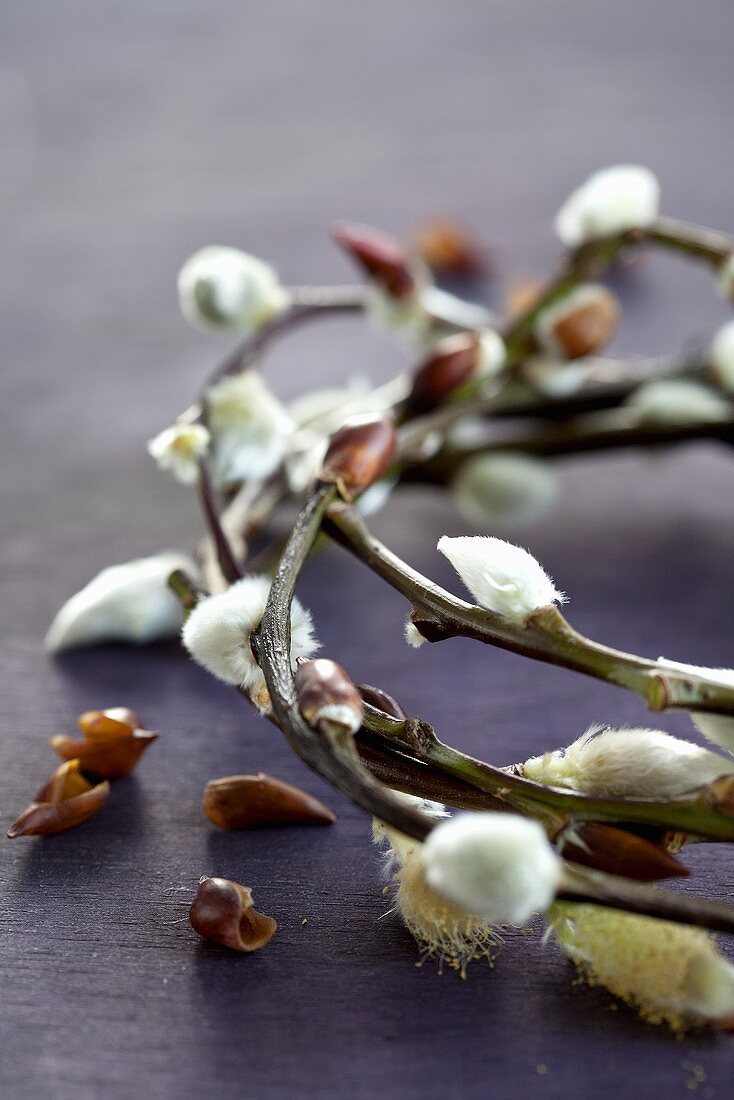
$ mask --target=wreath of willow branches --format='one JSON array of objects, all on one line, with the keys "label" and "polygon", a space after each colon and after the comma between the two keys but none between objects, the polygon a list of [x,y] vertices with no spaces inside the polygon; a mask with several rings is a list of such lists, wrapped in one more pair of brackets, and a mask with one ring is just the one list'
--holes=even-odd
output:
[{"label": "wreath of willow branches", "polygon": [[[615,650],[580,634],[552,601],[518,618],[460,599],[419,573],[373,536],[358,508],[362,495],[378,484],[395,488],[416,481],[445,488],[469,462],[495,451],[548,456],[615,448],[671,445],[702,438],[734,442],[734,410],[726,383],[706,347],[683,358],[617,360],[599,354],[616,321],[617,301],[595,282],[623,257],[651,248],[673,251],[707,266],[731,295],[734,241],[723,234],[658,216],[598,220],[577,201],[560,233],[569,246],[559,266],[523,311],[502,322],[480,307],[433,288],[427,269],[396,240],[366,226],[342,225],[335,236],[366,275],[366,286],[292,287],[206,380],[196,403],[177,419],[175,431],[203,429],[195,479],[208,534],[200,549],[203,585],[180,569],[168,581],[188,613],[212,590],[267,570],[273,578],[263,613],[247,641],[264,678],[266,694],[241,689],[283,733],[298,756],[338,791],[401,837],[424,843],[441,821],[422,799],[466,810],[508,811],[538,820],[557,849],[585,859],[565,858],[556,897],[734,933],[734,906],[656,888],[619,862],[620,845],[653,842],[662,853],[677,849],[686,841],[734,841],[734,780],[729,775],[668,797],[610,797],[531,780],[520,765],[503,768],[469,757],[447,744],[426,720],[407,713],[383,688],[353,686],[347,671],[332,661],[293,661],[291,646],[293,603],[301,570],[321,536],[343,547],[406,599],[414,644],[465,637],[609,682],[638,695],[652,711],[683,710],[721,722],[734,722],[734,680],[712,672]],[[223,382],[253,370],[282,335],[318,319],[364,313],[425,348],[412,370],[374,393],[373,412],[330,426],[313,470],[298,483],[287,460],[263,475],[219,481],[213,476],[211,451],[204,441],[211,426],[212,396]],[[273,537],[254,562],[246,559],[246,546],[265,533],[276,510],[295,501],[298,513],[286,542]],[[660,413],[643,398],[653,385],[675,383],[685,408]],[[194,279],[193,310],[212,319],[221,307],[209,283]],[[704,383],[709,401],[688,400]],[[539,365],[538,355],[551,346],[554,358]],[[468,420],[471,434],[456,430]]]}]

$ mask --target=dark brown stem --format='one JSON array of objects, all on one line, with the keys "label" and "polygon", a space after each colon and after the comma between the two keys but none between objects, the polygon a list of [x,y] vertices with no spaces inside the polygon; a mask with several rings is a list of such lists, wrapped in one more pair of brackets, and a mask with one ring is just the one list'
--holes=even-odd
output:
[{"label": "dark brown stem", "polygon": [[317,483],[299,515],[284,551],[279,568],[273,583],[261,625],[253,638],[253,646],[263,671],[270,696],[275,720],[298,755],[351,801],[405,834],[422,841],[435,823],[431,818],[407,805],[379,783],[361,764],[353,743],[330,736],[328,730],[312,728],[303,718],[298,707],[290,655],[291,644],[290,625],[291,605],[298,577],[319,530],[324,513],[336,496],[335,486]]},{"label": "dark brown stem", "polygon": [[300,287],[291,289],[292,302],[285,310],[253,335],[242,341],[208,376],[201,390],[199,400],[199,416],[206,403],[206,394],[212,385],[223,378],[239,373],[247,369],[262,355],[269,344],[292,329],[304,323],[331,315],[357,312],[363,309],[366,295],[365,288],[359,285],[358,286]]},{"label": "dark brown stem", "polygon": [[734,417],[728,414],[715,421],[709,419],[682,424],[665,424],[643,423],[634,408],[620,408],[583,415],[560,423],[527,424],[508,431],[496,426],[488,427],[486,442],[478,442],[469,447],[445,447],[433,458],[420,465],[410,466],[403,475],[403,481],[443,485],[450,481],[465,462],[480,455],[501,451],[551,458],[606,451],[616,449],[670,446],[703,439],[713,439],[730,445],[734,443]]},{"label": "dark brown stem", "polygon": [[202,458],[199,463],[199,498],[208,529],[216,548],[217,557],[222,574],[230,585],[243,577],[243,573],[233,551],[230,543],[222,527],[219,510],[216,503],[206,460]]},{"label": "dark brown stem", "polygon": [[358,735],[357,748],[361,761],[381,783],[391,788],[419,797],[469,810],[504,812],[513,812],[511,806],[472,785],[430,765],[398,751],[378,738],[372,738],[367,730],[362,730]]},{"label": "dark brown stem", "polygon": [[[554,397],[541,394],[533,386],[532,378],[526,380],[522,362],[518,364],[515,372],[506,378],[500,391],[489,395],[466,395],[459,401],[450,403],[427,415],[411,419],[402,426],[399,436],[399,450],[404,461],[410,466],[416,454],[420,459],[422,442],[433,433],[444,433],[460,420],[469,417],[488,417],[493,421],[515,417],[536,417],[545,420],[564,420],[578,415],[616,407],[640,385],[648,381],[702,376],[705,368],[704,358],[699,354],[687,359],[671,359],[661,358],[618,360],[599,357],[587,362],[588,373],[576,392],[566,397]],[[410,480],[427,481],[420,470],[408,476]],[[545,434],[545,428],[538,430],[537,435]],[[522,449],[521,442],[516,449]]]},{"label": "dark brown stem", "polygon": [[557,895],[559,900],[589,903],[669,921],[691,925],[715,931],[734,933],[734,906],[708,900],[657,889],[572,864],[564,865],[562,885]]}]

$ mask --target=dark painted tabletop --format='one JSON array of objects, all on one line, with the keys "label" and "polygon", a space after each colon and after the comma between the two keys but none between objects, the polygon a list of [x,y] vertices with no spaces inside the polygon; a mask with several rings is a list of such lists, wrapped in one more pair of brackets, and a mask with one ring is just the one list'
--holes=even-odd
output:
[{"label": "dark painted tabletop", "polygon": [[[226,346],[191,331],[178,316],[174,287],[176,268],[194,248],[213,241],[243,246],[276,262],[289,282],[344,280],[350,269],[328,240],[330,221],[344,215],[403,231],[436,211],[463,217],[493,243],[500,273],[545,271],[557,254],[549,221],[569,189],[594,167],[625,160],[647,162],[662,179],[666,212],[732,230],[731,63],[734,11],[728,0],[584,0],[381,0],[335,3],[150,0],[28,0],[3,6],[0,83],[2,302],[0,809],[3,829],[55,765],[46,741],[88,707],[129,704],[163,734],[134,777],[118,784],[97,818],[65,836],[0,844],[0,1093],[4,1100],[151,1097],[542,1097],[731,1095],[734,1039],[701,1034],[679,1043],[600,992],[577,987],[569,964],[537,935],[510,937],[492,972],[476,967],[465,981],[416,966],[415,944],[386,909],[367,820],[307,772],[272,728],[257,721],[233,694],[187,662],[173,642],[143,651],[109,647],[52,661],[40,649],[44,630],[59,604],[105,564],[196,541],[200,524],[191,498],[152,467],[144,442],[188,402],[205,368]],[[519,535],[572,597],[569,612],[578,628],[608,643],[706,664],[732,664],[732,456],[706,444],[668,454],[608,456],[562,464],[562,497],[553,515]],[[302,586],[325,646],[359,679],[380,683],[460,745],[502,764],[569,740],[595,720],[634,724],[648,720],[637,699],[573,675],[459,641],[411,652],[401,642],[402,601],[336,548],[310,566]],[[625,283],[621,351],[674,349],[726,316],[707,274],[670,259],[654,259]],[[213,776],[263,768],[323,796],[340,816],[334,828],[225,835],[210,828],[198,810],[203,784]],[[383,341],[343,321],[286,341],[268,367],[279,392],[362,373],[385,379],[402,361]],[[269,947],[253,957],[233,957],[199,943],[184,918],[199,875],[217,873],[248,883],[281,928]],[[410,561],[451,585],[448,568],[433,549],[440,533],[461,533],[462,523],[427,491],[393,501],[375,526]],[[689,889],[730,896],[733,857],[704,847],[690,857],[697,874]],[[664,720],[669,731],[690,733],[685,716]]]}]

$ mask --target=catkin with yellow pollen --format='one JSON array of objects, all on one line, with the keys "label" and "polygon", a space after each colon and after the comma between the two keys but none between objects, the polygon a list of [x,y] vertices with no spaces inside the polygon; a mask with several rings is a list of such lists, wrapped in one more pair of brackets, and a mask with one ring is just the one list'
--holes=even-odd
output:
[{"label": "catkin with yellow pollen", "polygon": [[678,1033],[707,1022],[729,1027],[734,1016],[734,967],[716,949],[714,938],[701,930],[669,922],[616,911],[588,904],[555,903],[548,912],[549,923],[562,949],[575,963],[590,985],[602,985],[637,1009],[644,1019],[655,1024],[665,1023]]},{"label": "catkin with yellow pollen", "polygon": [[[373,838],[375,843],[386,845],[385,868],[395,888],[393,912],[397,911],[407,928],[417,941],[422,953],[421,963],[430,958],[437,961],[440,974],[445,964],[465,977],[467,966],[471,961],[485,959],[491,964],[501,938],[496,930],[486,920],[466,912],[440,896],[426,881],[421,851],[421,844],[375,819],[373,823]],[[421,802],[423,809],[438,805]]]}]

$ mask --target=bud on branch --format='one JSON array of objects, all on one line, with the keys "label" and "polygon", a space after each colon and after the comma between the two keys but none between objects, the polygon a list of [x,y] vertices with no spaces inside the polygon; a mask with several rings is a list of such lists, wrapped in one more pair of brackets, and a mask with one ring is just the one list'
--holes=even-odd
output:
[{"label": "bud on branch", "polygon": [[370,278],[377,282],[391,298],[402,301],[411,297],[416,289],[416,282],[408,256],[399,241],[383,231],[369,226],[352,223],[338,223],[333,230],[334,240],[344,248]]},{"label": "bud on branch", "polygon": [[296,691],[301,712],[310,725],[316,729],[323,721],[343,729],[350,733],[356,732],[362,724],[364,709],[361,695],[341,665],[329,659],[320,658],[300,662],[295,677]]},{"label": "bud on branch", "polygon": [[336,484],[341,496],[349,502],[385,474],[393,461],[396,451],[396,432],[391,420],[368,417],[355,418],[337,431],[331,438],[320,477],[322,481]]},{"label": "bud on branch", "polygon": [[414,378],[412,390],[408,400],[410,411],[428,412],[440,405],[460,387],[470,380],[480,364],[481,352],[480,340],[476,333],[462,333],[441,341],[432,354],[428,356],[418,368]]},{"label": "bud on branch", "polygon": [[671,877],[685,877],[689,875],[689,869],[661,846],[626,830],[596,822],[587,822],[576,824],[559,839],[559,852],[567,860],[611,874],[645,882],[657,881]]}]

